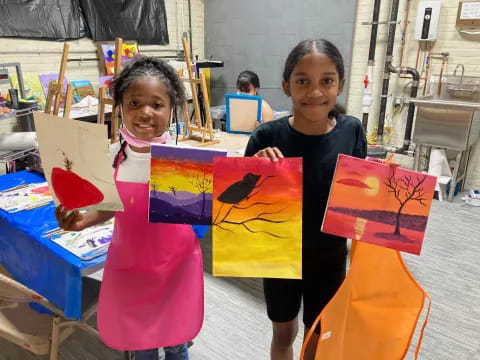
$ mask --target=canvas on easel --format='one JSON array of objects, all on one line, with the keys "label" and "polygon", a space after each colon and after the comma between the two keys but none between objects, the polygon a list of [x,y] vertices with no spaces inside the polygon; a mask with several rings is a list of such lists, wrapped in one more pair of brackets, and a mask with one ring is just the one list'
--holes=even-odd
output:
[{"label": "canvas on easel", "polygon": [[239,94],[225,94],[226,106],[226,132],[233,133],[250,134],[256,127],[261,122],[262,100],[261,96],[255,96]]},{"label": "canvas on easel", "polygon": [[[40,80],[45,97],[45,99],[48,95],[48,88],[51,81],[55,82],[58,80],[59,74],[57,73],[46,73],[44,74],[40,74],[38,75]],[[63,80],[63,88],[62,97],[66,97],[66,90],[68,85],[68,81],[66,77],[64,77]]]},{"label": "canvas on easel", "polygon": [[429,175],[393,166],[375,159],[365,160],[341,154],[338,159],[322,227],[323,232],[379,245],[415,254],[420,254],[436,183],[436,177]]},{"label": "canvas on easel", "polygon": [[[107,105],[114,106],[113,100],[110,95],[108,89],[110,88],[100,81],[99,85],[98,96],[98,114],[97,121],[100,125],[105,123],[105,113]],[[110,85],[112,78],[119,74],[121,69],[121,58],[120,53],[122,48],[123,40],[120,38],[116,38],[115,42],[114,51],[114,63],[112,76],[108,85]],[[118,141],[119,115],[119,111],[118,107],[113,107],[111,115],[111,125],[110,140],[112,144]]]},{"label": "canvas on easel", "polygon": [[123,210],[123,206],[119,197],[113,177],[112,162],[108,144],[107,129],[106,125],[94,124],[76,120],[68,120],[52,115],[39,112],[34,112],[34,118],[39,146],[39,150],[45,175],[56,204],[61,204],[68,210],[87,208],[110,211]]},{"label": "canvas on easel", "polygon": [[[48,85],[48,90],[46,100],[45,109],[45,113],[49,114],[58,115],[60,110],[60,106],[63,98],[62,94],[65,90],[64,85],[65,74],[66,70],[66,66],[68,61],[69,45],[68,43],[64,43],[60,65],[60,69],[58,74],[58,78],[56,82],[50,81]],[[73,86],[68,83],[65,94],[63,116],[67,118],[69,117],[71,106],[73,99]]]},{"label": "canvas on easel", "polygon": [[208,91],[205,74],[201,72],[198,79],[192,69],[193,67],[190,56],[189,49],[187,45],[187,41],[184,37],[182,40],[190,85],[192,95],[193,109],[193,118],[191,121],[188,111],[187,103],[185,103],[184,110],[185,129],[182,140],[194,140],[202,142],[198,146],[204,146],[219,143],[219,140],[215,139],[213,128],[213,123],[210,111],[210,103],[208,95]]},{"label": "canvas on easel", "polygon": [[116,54],[116,47],[114,43],[107,43],[101,42],[97,43],[97,48],[101,63],[102,61],[105,65],[105,75],[115,75],[115,59],[119,59],[123,65],[124,65],[130,61],[139,54],[138,46],[136,42],[128,42],[122,42],[122,43],[119,49],[119,58]]}]

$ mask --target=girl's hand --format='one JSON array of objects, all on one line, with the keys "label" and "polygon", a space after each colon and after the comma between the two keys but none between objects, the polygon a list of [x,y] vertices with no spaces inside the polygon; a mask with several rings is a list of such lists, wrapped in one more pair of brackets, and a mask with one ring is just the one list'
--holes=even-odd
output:
[{"label": "girl's hand", "polygon": [[280,150],[276,147],[268,147],[266,148],[261,150],[257,152],[254,156],[257,157],[267,157],[271,159],[273,161],[278,161],[278,159],[280,159],[284,158],[284,157]]},{"label": "girl's hand", "polygon": [[86,223],[86,216],[77,210],[70,212],[60,205],[55,210],[55,214],[59,227],[65,230],[70,231],[80,231],[88,227]]}]

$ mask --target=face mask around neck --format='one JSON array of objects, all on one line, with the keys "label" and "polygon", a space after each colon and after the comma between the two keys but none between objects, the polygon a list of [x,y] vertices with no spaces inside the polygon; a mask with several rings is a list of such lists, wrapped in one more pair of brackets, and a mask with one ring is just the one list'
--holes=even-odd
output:
[{"label": "face mask around neck", "polygon": [[[155,137],[148,141],[140,139],[131,132],[124,126],[119,130],[122,136],[128,144],[132,146],[141,148],[142,147],[150,147],[152,143],[164,144],[171,139],[168,129],[164,133],[157,137]],[[123,111],[120,105],[120,113],[123,120]],[[173,108],[170,115],[170,124],[173,114]]]}]

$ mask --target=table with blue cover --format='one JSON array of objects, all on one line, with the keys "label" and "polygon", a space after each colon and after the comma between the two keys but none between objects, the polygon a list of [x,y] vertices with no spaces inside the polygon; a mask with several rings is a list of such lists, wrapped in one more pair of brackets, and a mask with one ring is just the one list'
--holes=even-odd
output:
[{"label": "table with blue cover", "polygon": [[[38,208],[10,214],[0,208],[0,262],[16,280],[45,297],[52,303],[64,311],[66,318],[81,319],[82,277],[102,269],[106,258],[105,254],[91,260],[85,261],[72,254],[46,237],[42,237],[47,231],[57,228],[58,225],[54,214],[55,206],[53,202]],[[19,185],[44,182],[45,178],[36,173],[24,171],[0,176],[0,191],[8,189]],[[202,238],[207,232],[210,226],[200,225],[191,225],[198,238]]]},{"label": "table with blue cover", "polygon": [[[64,311],[66,317],[74,319],[81,319],[82,276],[90,274],[102,268],[105,262],[106,254],[85,262],[69,252],[46,237],[41,237],[45,232],[58,227],[54,214],[55,206],[53,202],[41,207],[10,214],[0,209],[0,262],[16,280],[45,297],[52,303]],[[26,170],[1,176],[0,177],[0,191],[8,189],[21,184],[40,183],[46,180],[40,175]]]}]

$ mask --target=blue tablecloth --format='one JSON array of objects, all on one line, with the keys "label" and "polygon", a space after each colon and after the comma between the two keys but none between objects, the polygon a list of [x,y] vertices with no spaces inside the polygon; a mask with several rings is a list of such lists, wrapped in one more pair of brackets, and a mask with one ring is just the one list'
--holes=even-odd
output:
[{"label": "blue tablecloth", "polygon": [[[76,319],[81,319],[82,279],[82,273],[86,273],[90,270],[102,268],[105,261],[106,255],[87,261],[83,261],[49,239],[40,237],[47,231],[56,228],[57,224],[54,214],[55,204],[52,202],[47,205],[38,208],[11,214],[0,209],[0,262],[11,274],[18,281],[42,295],[59,308],[63,309],[66,317]],[[24,171],[0,176],[0,191],[22,184],[45,182],[44,178],[38,174]]]},{"label": "blue tablecloth", "polygon": [[[89,261],[83,261],[47,238],[41,238],[45,232],[58,227],[54,213],[55,206],[52,202],[47,205],[38,208],[11,214],[0,209],[0,262],[11,274],[18,281],[42,295],[59,308],[63,309],[66,317],[76,319],[81,319],[82,275],[102,268],[105,261],[106,254]],[[35,173],[22,171],[0,176],[0,191],[22,184],[39,183],[46,181],[43,177]],[[192,225],[197,237],[202,238],[208,230],[210,226],[198,225]]]}]

